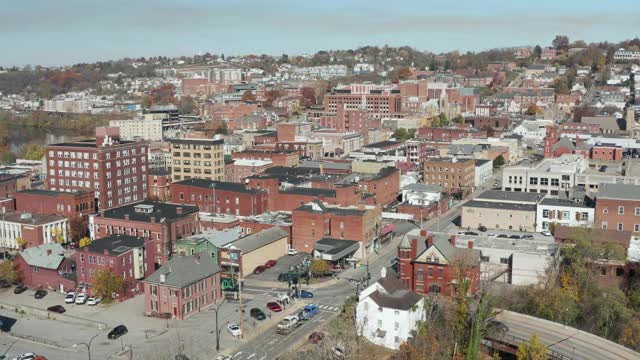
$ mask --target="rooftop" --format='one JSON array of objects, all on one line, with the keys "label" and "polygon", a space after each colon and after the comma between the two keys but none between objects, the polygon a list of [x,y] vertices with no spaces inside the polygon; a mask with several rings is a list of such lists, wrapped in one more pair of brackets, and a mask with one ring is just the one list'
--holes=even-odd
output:
[{"label": "rooftop", "polygon": [[169,142],[173,144],[195,144],[210,145],[214,144],[215,145],[224,143],[224,139],[215,139],[195,138],[171,138],[173,139],[168,139]]},{"label": "rooftop", "polygon": [[179,240],[175,243],[187,244],[185,245],[193,244],[191,245],[199,244],[206,241],[210,243],[216,247],[223,247],[241,238],[243,235],[242,231],[236,227],[237,228],[226,229],[222,231],[213,230],[204,232],[199,234],[192,235]]},{"label": "rooftop", "polygon": [[365,148],[384,148],[391,147],[402,144],[402,142],[393,141],[387,140],[383,141],[382,141],[362,146]]},{"label": "rooftop", "polygon": [[25,224],[28,225],[39,225],[66,220],[66,218],[58,216],[33,213],[25,212],[12,212],[8,213],[4,213],[0,218],[0,221]]},{"label": "rooftop", "polygon": [[[182,218],[198,212],[198,207],[194,206],[184,205],[169,203],[146,201],[128,205],[104,211],[104,215],[100,215],[106,218],[125,219],[126,214],[131,221],[146,222],[150,222],[153,217],[157,223],[167,220],[172,220]],[[182,213],[178,215],[179,209],[182,209]]]},{"label": "rooftop", "polygon": [[506,191],[494,190],[487,190],[476,197],[477,200],[481,200],[493,202],[509,202],[532,203],[538,203],[546,194],[535,193],[519,192]]},{"label": "rooftop", "polygon": [[87,250],[94,253],[103,253],[106,251],[111,255],[118,256],[136,248],[144,247],[145,239],[140,237],[121,234],[115,234],[109,236],[91,241],[88,245],[79,249],[79,251],[85,251]]},{"label": "rooftop", "polygon": [[191,178],[192,179],[183,180],[172,183],[172,185],[176,185],[176,184],[188,186],[193,186],[206,189],[211,189],[218,190],[238,192],[247,193],[258,193],[261,191],[257,189],[248,189],[245,185],[240,183],[224,182],[208,180],[207,179]]},{"label": "rooftop", "polygon": [[579,203],[568,199],[566,199],[544,198],[540,203],[540,205],[557,206],[565,207],[584,208],[591,208],[583,203]]},{"label": "rooftop", "polygon": [[248,253],[261,248],[281,239],[288,237],[288,233],[280,227],[274,226],[274,227],[255,233],[239,239],[227,245],[227,247],[241,250],[244,253]]},{"label": "rooftop", "polygon": [[601,184],[598,190],[597,198],[610,199],[640,201],[640,186],[627,184]]},{"label": "rooftop", "polygon": [[65,252],[65,249],[60,244],[54,243],[45,244],[28,248],[22,251],[20,255],[28,265],[46,269],[57,270],[66,255],[69,255],[73,252]]},{"label": "rooftop", "polygon": [[173,257],[156,271],[143,281],[147,283],[172,287],[182,288],[220,272],[220,268],[215,259],[205,252],[190,256],[182,256],[178,255]]},{"label": "rooftop", "polygon": [[373,286],[379,285],[382,289],[373,291],[369,296],[377,305],[383,308],[389,308],[401,310],[409,310],[416,304],[422,300],[422,296],[406,288],[398,277],[396,273],[389,269],[384,268],[382,272],[383,276]]},{"label": "rooftop", "polygon": [[67,192],[59,191],[55,191],[40,189],[26,189],[18,192],[22,193],[38,195],[55,197],[58,196],[66,196],[71,195],[71,196],[83,193],[94,193],[90,191],[77,191]]},{"label": "rooftop", "polygon": [[297,187],[290,187],[280,192],[286,194],[293,194],[307,196],[317,196],[332,197],[336,197],[336,190],[330,189],[315,188]]},{"label": "rooftop", "polygon": [[464,204],[463,207],[483,208],[488,209],[498,209],[520,211],[527,211],[536,212],[536,205],[534,205],[515,203],[494,202],[486,201],[479,201],[473,200]]},{"label": "rooftop", "polygon": [[374,207],[369,206],[355,207],[348,207],[328,206],[324,204],[320,200],[315,200],[298,208],[294,211],[319,212],[327,213],[328,212],[343,216],[362,216],[366,214],[367,210]]}]

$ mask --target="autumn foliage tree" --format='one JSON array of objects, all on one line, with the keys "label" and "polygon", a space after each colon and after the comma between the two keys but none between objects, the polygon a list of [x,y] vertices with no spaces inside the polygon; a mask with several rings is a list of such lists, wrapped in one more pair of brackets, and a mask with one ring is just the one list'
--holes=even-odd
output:
[{"label": "autumn foliage tree", "polygon": [[76,216],[78,217],[73,217],[69,219],[69,227],[70,237],[72,241],[77,241],[81,238],[85,236],[88,231],[88,225],[86,220],[80,216]]},{"label": "autumn foliage tree", "polygon": [[175,87],[171,84],[163,84],[151,90],[147,96],[143,98],[143,105],[147,108],[154,105],[161,105],[174,104],[176,103],[175,92]]},{"label": "autumn foliage tree", "polygon": [[538,335],[533,335],[529,340],[529,341],[521,343],[518,347],[516,355],[518,360],[548,360],[548,351],[546,345],[539,341]]},{"label": "autumn foliage tree", "polygon": [[301,105],[305,107],[316,105],[316,90],[312,87],[304,87],[302,88],[301,89]]},{"label": "autumn foliage tree", "polygon": [[97,270],[93,276],[92,289],[97,295],[102,297],[107,302],[113,301],[113,294],[123,292],[126,290],[126,283],[123,277],[114,273],[111,268],[106,268],[101,270]]},{"label": "autumn foliage tree", "polygon": [[247,89],[248,90],[245,90],[241,99],[244,102],[254,102],[256,101],[256,97],[251,90]]}]

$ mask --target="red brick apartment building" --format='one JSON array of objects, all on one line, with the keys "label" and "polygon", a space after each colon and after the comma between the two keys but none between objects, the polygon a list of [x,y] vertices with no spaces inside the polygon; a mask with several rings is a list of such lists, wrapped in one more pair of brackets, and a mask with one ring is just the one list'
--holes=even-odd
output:
[{"label": "red brick apartment building", "polygon": [[372,250],[372,246],[376,248],[381,225],[381,208],[362,205],[351,207],[328,206],[320,201],[316,200],[310,203],[297,208],[292,213],[293,234],[292,243],[293,248],[303,252],[309,253],[313,252],[315,242],[323,238],[330,238],[344,240],[350,240],[360,242],[360,257],[362,258]]},{"label": "red brick apartment building", "polygon": [[80,191],[66,192],[35,189],[30,189],[18,192],[13,195],[15,199],[17,211],[41,214],[62,216],[68,218],[73,218],[79,216],[85,216],[96,211],[95,204],[94,191]]},{"label": "red brick apartment building", "polygon": [[424,139],[438,141],[442,141],[451,142],[449,141],[460,139],[468,136],[469,130],[465,129],[455,128],[430,128],[424,127],[418,129],[417,136],[420,139]]},{"label": "red brick apartment building", "polygon": [[30,189],[31,181],[28,175],[16,175],[0,174],[0,198],[8,198],[12,196],[15,192],[23,190]]},{"label": "red brick apartment building", "polygon": [[353,111],[365,109],[370,117],[377,118],[385,117],[391,114],[400,112],[402,103],[400,94],[391,94],[387,95],[379,94],[361,94],[339,93],[325,95],[323,104],[325,112],[332,114],[337,114],[338,104],[342,104],[345,111]]},{"label": "red brick apartment building", "polygon": [[367,110],[345,110],[345,104],[339,103],[336,107],[336,111],[334,115],[322,115],[319,122],[320,126],[334,129],[338,132],[344,133],[345,132],[365,132],[369,129],[368,114]]},{"label": "red brick apartment building", "polygon": [[73,255],[75,259],[77,286],[87,288],[92,295],[91,286],[96,271],[111,269],[114,274],[123,278],[127,286],[126,290],[117,294],[119,299],[126,299],[136,295],[142,291],[142,285],[138,282],[155,271],[153,257],[145,257],[145,238],[120,234],[115,234],[103,238],[94,240],[88,245],[78,249]]},{"label": "red brick apartment building", "polygon": [[65,192],[72,191],[93,191],[97,200],[97,208],[101,210],[129,204],[143,200],[147,197],[147,144],[143,142],[121,141],[118,128],[100,127],[96,129],[96,139],[83,141],[54,144],[46,146],[46,157],[48,173],[46,185],[49,190]]},{"label": "red brick apartment building", "polygon": [[610,229],[620,231],[625,231],[640,232],[640,186],[624,184],[601,184],[598,190],[596,199],[595,220],[595,227],[601,229]]},{"label": "red brick apartment building", "polygon": [[603,161],[619,161],[623,160],[623,148],[619,146],[611,144],[612,145],[603,144],[601,145],[594,145],[591,150],[591,159]]},{"label": "red brick apartment building", "polygon": [[473,192],[475,177],[475,159],[436,158],[425,160],[424,167],[424,184],[440,185],[444,193],[465,195]]},{"label": "red brick apartment building", "polygon": [[177,204],[192,205],[197,206],[200,210],[204,212],[242,216],[248,216],[260,214],[267,210],[268,193],[264,190],[254,189],[246,187],[244,184],[225,182],[220,182],[201,179],[190,179],[177,182],[171,184],[171,201]]},{"label": "red brick apartment building", "polygon": [[490,128],[500,130],[508,129],[510,125],[510,120],[508,116],[485,116],[481,117],[474,117],[465,119],[465,123],[471,124],[475,128],[481,130],[485,130]]},{"label": "red brick apartment building", "polygon": [[358,191],[365,194],[366,204],[384,206],[392,203],[397,200],[400,189],[400,170],[392,167],[387,167],[382,169],[376,174],[368,174],[354,173],[344,179],[348,182],[357,183]]},{"label": "red brick apartment building", "polygon": [[157,267],[167,261],[172,253],[176,240],[200,232],[198,212],[198,208],[194,206],[157,202],[146,201],[100,212],[98,216],[90,216],[90,229],[92,239],[98,239],[115,234],[120,234],[143,237],[148,240],[145,246],[148,255]]},{"label": "red brick apartment building", "polygon": [[169,171],[162,169],[155,169],[149,171],[148,183],[148,198],[163,201],[168,200],[170,197],[171,173]]},{"label": "red brick apartment building", "polygon": [[34,214],[26,212],[12,212],[3,214],[0,218],[0,248],[7,250],[14,250],[20,247],[17,240],[20,237],[25,243],[25,247],[30,247],[55,242],[55,235],[60,234],[66,243],[68,240],[68,222],[67,218],[53,215]]},{"label": "red brick apartment building", "polygon": [[19,253],[13,261],[20,275],[20,281],[26,286],[33,289],[48,289],[63,292],[75,289],[76,283],[74,276],[75,268],[73,263],[71,254],[64,249],[60,244],[54,243],[49,243],[41,245],[30,247]]},{"label": "red brick apartment building", "polygon": [[174,256],[164,265],[144,280],[145,308],[145,315],[182,320],[194,314],[205,310],[222,299],[221,286],[221,274],[219,266],[214,258],[209,254],[203,252],[190,256]]},{"label": "red brick apartment building", "polygon": [[473,295],[479,290],[480,280],[480,251],[472,249],[474,243],[470,242],[468,248],[455,248],[455,238],[453,234],[450,239],[440,236],[434,239],[433,235],[422,229],[414,229],[404,236],[398,248],[398,271],[400,279],[406,287],[420,294],[440,294],[446,297],[456,293],[456,271],[455,264],[459,262],[465,265],[465,277],[470,280],[469,295]]}]

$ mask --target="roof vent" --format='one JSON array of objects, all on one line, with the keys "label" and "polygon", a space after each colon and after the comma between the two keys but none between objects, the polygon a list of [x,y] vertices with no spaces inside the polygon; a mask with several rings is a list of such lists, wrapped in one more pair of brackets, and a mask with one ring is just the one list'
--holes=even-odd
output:
[{"label": "roof vent", "polygon": [[33,219],[32,218],[32,214],[30,213],[23,213],[20,215],[20,219],[23,220]]}]

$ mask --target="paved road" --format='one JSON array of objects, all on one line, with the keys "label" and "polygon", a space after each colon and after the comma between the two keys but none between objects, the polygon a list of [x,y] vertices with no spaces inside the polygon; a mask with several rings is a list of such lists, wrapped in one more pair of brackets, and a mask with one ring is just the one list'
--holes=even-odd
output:
[{"label": "paved road", "polygon": [[[640,359],[640,354],[603,338],[557,323],[505,310],[496,315],[496,319],[505,324],[509,329],[508,334],[520,339],[529,339],[532,335],[537,334],[542,342],[546,344],[550,350],[561,354],[571,359],[578,360],[635,360]],[[508,342],[519,342],[511,340]]]}]

